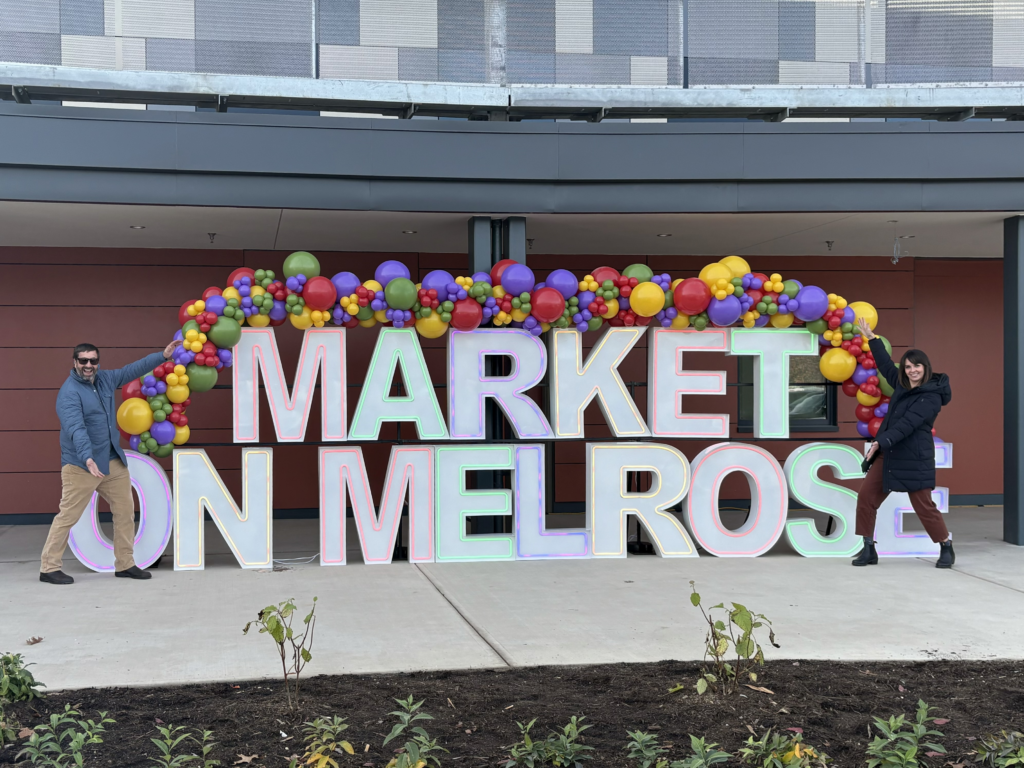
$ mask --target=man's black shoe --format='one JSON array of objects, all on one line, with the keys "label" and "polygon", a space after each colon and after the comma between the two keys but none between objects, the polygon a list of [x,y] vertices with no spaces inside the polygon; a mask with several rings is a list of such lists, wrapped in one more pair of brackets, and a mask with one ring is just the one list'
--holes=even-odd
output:
[{"label": "man's black shoe", "polygon": [[955,562],[955,555],[952,544],[952,540],[940,543],[940,555],[935,568],[946,569],[951,568]]},{"label": "man's black shoe", "polygon": [[115,577],[137,579],[143,580],[152,578],[152,574],[142,570],[136,566],[133,566],[128,569],[115,572]]},{"label": "man's black shoe", "polygon": [[878,564],[878,555],[873,541],[867,541],[859,554],[852,562],[852,566],[865,566]]},{"label": "man's black shoe", "polygon": [[61,585],[74,584],[74,579],[70,576],[59,570],[57,571],[45,573],[41,571],[40,576],[40,581],[46,583]]}]

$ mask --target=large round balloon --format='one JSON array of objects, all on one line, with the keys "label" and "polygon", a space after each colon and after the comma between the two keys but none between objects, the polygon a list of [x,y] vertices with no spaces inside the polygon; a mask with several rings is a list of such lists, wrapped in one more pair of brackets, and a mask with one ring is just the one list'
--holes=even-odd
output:
[{"label": "large round balloon", "polygon": [[796,318],[806,322],[818,320],[828,309],[828,294],[821,288],[809,285],[802,288],[797,294],[796,299],[799,306],[795,312]]},{"label": "large round balloon", "polygon": [[630,307],[636,315],[643,317],[652,317],[663,310],[665,302],[665,292],[660,286],[652,282],[642,282],[633,288],[629,297]]},{"label": "large round balloon", "polygon": [[736,322],[740,317],[743,311],[739,299],[734,295],[728,295],[725,299],[721,300],[713,298],[707,308],[707,314],[712,323],[720,327],[729,326]]},{"label": "large round balloon", "polygon": [[515,263],[506,267],[501,276],[501,285],[507,293],[517,297],[521,293],[533,291],[535,283],[535,277],[533,271],[524,264]]},{"label": "large round balloon", "polygon": [[466,298],[455,302],[451,314],[450,326],[459,331],[471,331],[477,329],[483,320],[483,308],[474,298]]},{"label": "large round balloon", "polygon": [[311,253],[304,251],[296,251],[285,258],[283,265],[283,273],[285,278],[303,275],[308,279],[315,277],[320,275],[320,265],[318,259]]},{"label": "large round balloon", "polygon": [[205,303],[205,311],[212,312],[218,315],[222,315],[224,310],[228,305],[226,300],[219,294],[217,295],[213,295],[206,299],[204,299]]},{"label": "large round balloon", "polygon": [[620,273],[615,268],[607,266],[601,266],[592,271],[590,274],[599,285],[603,284],[607,280],[616,280],[620,277]]},{"label": "large round balloon", "polygon": [[215,367],[205,366],[201,366],[191,362],[186,368],[186,373],[189,378],[188,383],[189,389],[193,392],[205,392],[210,390],[217,384],[218,372]]},{"label": "large round balloon", "polygon": [[875,437],[879,430],[884,419],[880,417],[874,417],[868,422],[870,436]]},{"label": "large round balloon", "polygon": [[388,283],[384,289],[385,298],[389,306],[394,309],[407,310],[411,309],[416,302],[418,293],[415,285],[409,278],[395,278]]},{"label": "large round balloon", "polygon": [[352,272],[343,271],[336,274],[330,279],[336,289],[338,297],[348,297],[355,293],[357,288],[361,287],[361,280]]},{"label": "large round balloon", "polygon": [[565,306],[565,300],[562,294],[555,288],[547,286],[533,292],[530,302],[532,316],[541,322],[552,323],[564,314]]},{"label": "large round balloon", "polygon": [[640,263],[636,263],[628,266],[622,271],[622,275],[631,278],[636,278],[640,284],[652,281],[653,275],[653,270],[645,264]]},{"label": "large round balloon", "polygon": [[387,260],[379,264],[376,269],[374,275],[374,279],[380,284],[386,286],[393,279],[401,277],[407,279],[411,277],[410,272],[407,266],[401,262],[396,260]]},{"label": "large round balloon", "polygon": [[822,318],[808,322],[804,327],[814,335],[822,335],[828,328],[828,322]]},{"label": "large round balloon", "polygon": [[893,388],[883,376],[879,376],[879,387],[882,392],[884,396],[891,396],[894,392]]},{"label": "large round balloon", "polygon": [[118,426],[130,435],[137,435],[150,429],[153,424],[153,412],[146,400],[139,398],[131,398],[123,401],[117,411],[116,418]]},{"label": "large round balloon", "polygon": [[252,282],[255,283],[255,270],[248,267],[240,267],[231,272],[227,279],[226,284],[227,287],[233,287],[234,281],[239,280],[241,277],[248,276]]},{"label": "large round balloon", "polygon": [[175,425],[169,421],[164,420],[153,424],[149,430],[152,437],[156,440],[159,445],[166,445],[172,443],[175,437],[176,433]]},{"label": "large round balloon", "polygon": [[777,314],[766,316],[768,317],[768,321],[774,328],[786,328],[791,327],[795,319],[794,315],[790,313],[785,314],[777,313]]},{"label": "large round balloon", "polygon": [[575,276],[567,270],[563,269],[556,269],[549,274],[545,282],[547,287],[555,288],[564,298],[569,298],[575,295],[579,289],[579,282]]},{"label": "large round balloon", "polygon": [[175,445],[183,445],[189,440],[190,434],[190,429],[188,425],[175,425],[175,435],[171,442]]},{"label": "large round balloon", "polygon": [[301,294],[305,304],[314,310],[328,310],[332,308],[338,297],[337,290],[333,282],[327,278],[322,276],[307,279]]},{"label": "large round balloon", "polygon": [[826,351],[819,360],[819,369],[823,376],[830,381],[838,383],[844,382],[852,376],[857,366],[856,358],[844,349],[836,347]]},{"label": "large round balloon", "polygon": [[676,309],[681,313],[688,315],[697,315],[706,310],[712,298],[711,289],[702,279],[690,277],[678,282],[673,291],[673,298]]},{"label": "large round balloon", "polygon": [[442,320],[437,312],[432,312],[427,318],[418,318],[415,322],[415,326],[418,333],[425,338],[438,338],[444,335],[449,325]]},{"label": "large round balloon", "polygon": [[219,317],[216,322],[207,333],[207,338],[216,346],[221,349],[231,349],[238,343],[241,337],[241,328],[238,323],[233,319],[225,317]]},{"label": "large round balloon", "polygon": [[434,270],[426,274],[421,283],[422,288],[428,290],[432,289],[437,291],[439,295],[443,297],[447,296],[447,286],[454,282],[454,277],[448,272],[444,270]]},{"label": "large round balloon", "polygon": [[181,305],[178,316],[178,323],[181,327],[193,317],[187,313],[187,308],[193,304],[194,304],[195,300],[188,300]]},{"label": "large round balloon", "polygon": [[501,285],[501,279],[504,272],[509,266],[519,263],[511,259],[502,259],[493,265],[490,272],[490,283],[492,287]]},{"label": "large round balloon", "polygon": [[862,391],[858,390],[856,397],[859,404],[869,406],[874,406],[881,400],[881,396],[869,395]]},{"label": "large round balloon", "polygon": [[877,337],[883,344],[887,352],[891,357],[892,353],[892,347],[888,339],[882,336],[878,335]]},{"label": "large round balloon", "polygon": [[856,427],[858,432],[862,437],[867,438],[871,436],[869,429],[869,423],[866,421],[858,421]]},{"label": "large round balloon", "polygon": [[732,271],[727,265],[716,262],[707,265],[702,269],[699,275],[699,279],[705,282],[709,288],[713,287],[720,278],[729,281],[734,277]]},{"label": "large round balloon", "polygon": [[748,262],[741,257],[733,255],[727,256],[720,260],[719,263],[727,267],[730,271],[733,278],[741,278],[752,271]]},{"label": "large round balloon", "polygon": [[855,415],[858,421],[868,421],[875,416],[874,409],[873,407],[857,404],[855,411]]},{"label": "large round balloon", "polygon": [[145,398],[141,391],[142,384],[140,379],[133,379],[122,387],[122,399],[125,400],[132,398]]}]

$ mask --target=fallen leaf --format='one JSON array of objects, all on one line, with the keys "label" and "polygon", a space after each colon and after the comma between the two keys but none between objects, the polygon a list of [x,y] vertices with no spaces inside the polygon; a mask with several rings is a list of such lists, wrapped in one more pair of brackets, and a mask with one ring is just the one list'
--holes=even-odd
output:
[{"label": "fallen leaf", "polygon": [[899,692],[903,693],[906,689],[901,685],[899,685],[898,688]]},{"label": "fallen leaf", "polygon": [[774,695],[774,692],[764,687],[751,685],[749,684],[743,684],[750,689],[767,694]]},{"label": "fallen leaf", "polygon": [[251,764],[254,760],[259,758],[259,754],[254,754],[249,756],[238,754],[239,760],[234,763],[234,765],[243,764]]},{"label": "fallen leaf", "polygon": [[804,732],[802,728],[796,727],[791,727],[786,729],[787,730],[796,733],[801,734]]},{"label": "fallen leaf", "polygon": [[785,714],[790,714],[789,710],[783,707],[778,710],[778,713]]},{"label": "fallen leaf", "polygon": [[510,706],[503,708],[506,710],[513,708],[514,705],[508,705]]},{"label": "fallen leaf", "polygon": [[454,710],[455,706],[450,698],[447,698],[447,702]]},{"label": "fallen leaf", "polygon": [[42,642],[44,638],[39,636],[33,636],[26,640],[26,645],[34,645]]},{"label": "fallen leaf", "polygon": [[240,689],[240,686],[238,685],[232,685],[231,688],[234,689]]},{"label": "fallen leaf", "polygon": [[941,719],[935,719],[933,722],[937,725],[942,725],[946,724],[950,722],[950,719],[947,719],[943,718]]},{"label": "fallen leaf", "polygon": [[470,729],[465,729],[465,734],[470,735],[472,734],[472,730]]},{"label": "fallen leaf", "polygon": [[161,725],[165,724],[164,721],[159,718],[155,718],[155,722],[157,725]]},{"label": "fallen leaf", "polygon": [[364,753],[366,753],[369,751],[370,747],[371,746],[367,743],[365,746]]},{"label": "fallen leaf", "polygon": [[17,738],[22,739],[26,739],[31,737],[34,732],[34,728],[24,727],[17,733]]},{"label": "fallen leaf", "polygon": [[938,757],[943,755],[943,753],[932,751],[927,751],[929,752],[925,752],[925,755],[929,757]]},{"label": "fallen leaf", "polygon": [[753,735],[756,736],[756,732],[755,731],[751,725],[747,724],[746,727],[749,732]]}]

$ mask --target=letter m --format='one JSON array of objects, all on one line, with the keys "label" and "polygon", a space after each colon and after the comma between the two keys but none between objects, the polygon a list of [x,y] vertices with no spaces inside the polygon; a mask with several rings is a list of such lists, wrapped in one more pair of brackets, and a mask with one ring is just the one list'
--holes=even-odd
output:
[{"label": "letter m", "polygon": [[259,443],[259,382],[257,368],[262,369],[263,379],[277,438],[281,442],[301,442],[304,438],[313,396],[317,371],[322,368],[321,385],[322,441],[329,442],[346,440],[346,383],[345,328],[310,328],[305,331],[292,392],[288,392],[273,327],[244,328],[239,342],[234,349],[233,384],[233,439],[235,443]]}]

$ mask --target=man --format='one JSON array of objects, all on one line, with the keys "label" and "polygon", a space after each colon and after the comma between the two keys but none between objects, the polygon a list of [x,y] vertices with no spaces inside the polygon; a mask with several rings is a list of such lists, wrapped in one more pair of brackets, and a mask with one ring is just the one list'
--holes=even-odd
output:
[{"label": "man", "polygon": [[115,577],[149,580],[151,574],[138,568],[133,560],[134,528],[134,503],[126,456],[119,443],[114,396],[118,389],[168,360],[181,341],[173,341],[161,352],[154,353],[121,369],[100,372],[99,350],[93,344],[80,344],[73,349],[73,368],[58,394],[56,407],[60,422],[62,496],[59,512],[52,524],[42,553],[40,581],[57,585],[73,584],[73,578],[62,572],[62,558],[67,545],[71,528],[77,523],[95,492],[108,501],[112,513],[114,529]]}]

